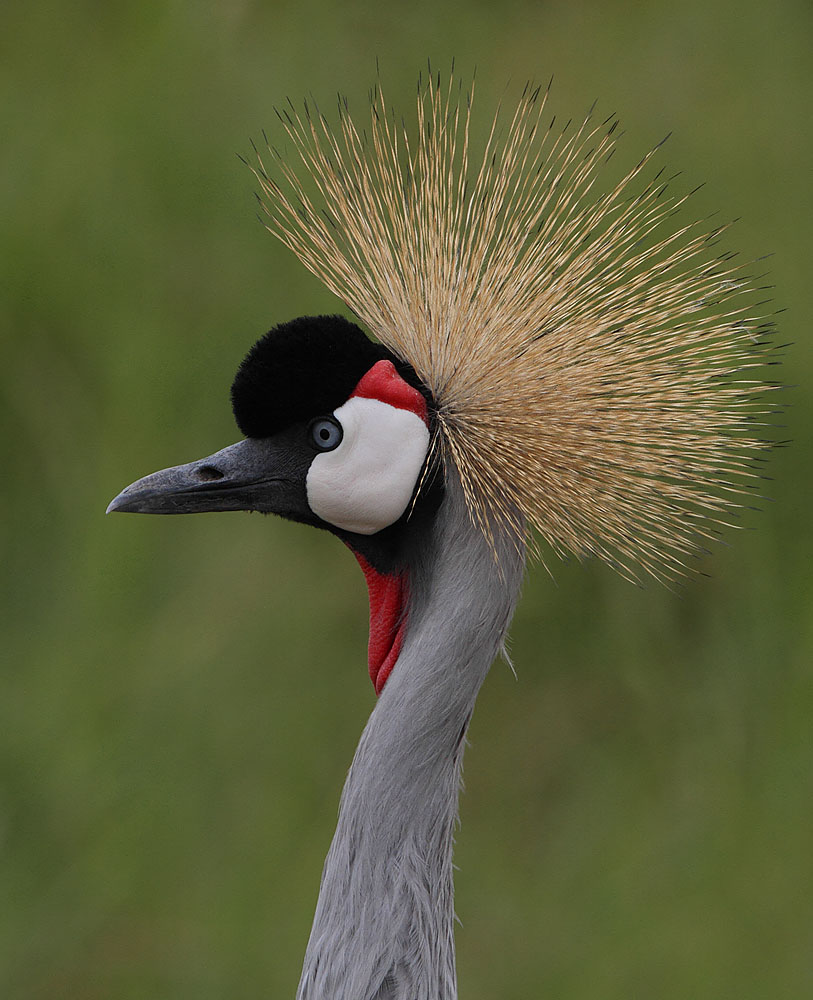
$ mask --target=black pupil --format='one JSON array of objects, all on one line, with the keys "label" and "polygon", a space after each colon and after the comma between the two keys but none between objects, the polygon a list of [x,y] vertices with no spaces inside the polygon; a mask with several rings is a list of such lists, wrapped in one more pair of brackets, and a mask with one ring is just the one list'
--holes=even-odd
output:
[{"label": "black pupil", "polygon": [[325,441],[329,440],[330,436],[330,431],[324,426],[319,429],[319,435],[322,440]]}]

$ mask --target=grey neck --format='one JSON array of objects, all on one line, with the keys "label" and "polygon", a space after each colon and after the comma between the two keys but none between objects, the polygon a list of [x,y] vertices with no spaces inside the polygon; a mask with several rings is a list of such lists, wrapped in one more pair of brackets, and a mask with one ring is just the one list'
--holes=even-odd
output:
[{"label": "grey neck", "polygon": [[454,1000],[457,995],[455,970],[452,849],[465,734],[479,688],[500,648],[516,604],[525,560],[510,541],[496,537],[501,573],[483,533],[471,524],[458,480],[451,480],[437,516],[432,544],[419,554],[410,574],[410,608],[403,649],[362,735],[342,795],[337,828],[326,862],[313,926],[297,996],[299,1000]]}]

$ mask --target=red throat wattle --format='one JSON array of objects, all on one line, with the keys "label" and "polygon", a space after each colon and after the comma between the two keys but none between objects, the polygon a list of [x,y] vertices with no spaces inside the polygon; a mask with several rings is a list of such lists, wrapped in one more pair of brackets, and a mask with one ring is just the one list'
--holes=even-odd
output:
[{"label": "red throat wattle", "polygon": [[406,573],[381,574],[358,553],[354,551],[367,583],[369,596],[370,614],[368,657],[369,672],[377,695],[381,693],[401,650],[406,623],[406,604],[408,596]]}]

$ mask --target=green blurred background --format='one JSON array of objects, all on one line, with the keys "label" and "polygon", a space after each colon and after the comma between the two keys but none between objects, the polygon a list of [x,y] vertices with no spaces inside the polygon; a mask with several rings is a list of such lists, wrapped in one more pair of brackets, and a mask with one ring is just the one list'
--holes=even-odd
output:
[{"label": "green blurred background", "polygon": [[106,502],[126,484],[153,469],[203,456],[236,439],[227,393],[234,368],[253,339],[275,322],[337,304],[255,221],[254,181],[235,155],[275,122],[272,105],[313,92],[326,105],[341,88],[361,111],[379,57],[390,101],[408,110],[424,59],[476,74],[483,119],[510,80],[556,77],[552,105],[562,115],[581,115],[597,96],[600,111],[621,113],[628,162],[674,130],[661,159],[705,186],[697,210],[742,217],[728,241],[749,257],[769,253],[787,354],[784,381],[798,384],[782,435],[795,441],[772,462],[771,504],[729,537],[682,596],[629,586],[597,565],[555,564],[555,584],[539,566],[529,576],[512,635],[518,681],[499,663],[483,691],[472,729],[457,855],[460,990],[462,998],[800,998],[813,995],[813,637],[811,516],[811,129],[813,14],[808,2],[469,2],[142,2],[3,5],[0,11],[2,445],[2,666],[0,670],[0,998],[292,998],[343,778],[373,697],[365,667],[366,593],[353,559],[333,538],[287,523],[235,514],[186,518],[103,517]]}]

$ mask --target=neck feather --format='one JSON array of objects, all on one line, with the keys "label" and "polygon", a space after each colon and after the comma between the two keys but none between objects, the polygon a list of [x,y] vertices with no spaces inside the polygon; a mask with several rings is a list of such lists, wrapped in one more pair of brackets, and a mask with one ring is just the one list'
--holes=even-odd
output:
[{"label": "neck feather", "polygon": [[452,852],[465,733],[480,686],[499,651],[515,607],[525,561],[513,542],[496,537],[500,571],[483,533],[471,524],[457,479],[450,480],[429,541],[416,555],[409,571],[409,611],[401,653],[361,737],[342,795],[337,829],[324,868],[318,904],[298,993],[299,1000],[451,1000],[456,997]]}]

